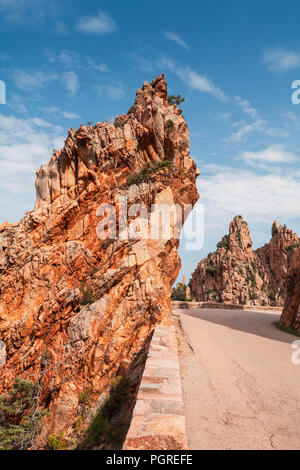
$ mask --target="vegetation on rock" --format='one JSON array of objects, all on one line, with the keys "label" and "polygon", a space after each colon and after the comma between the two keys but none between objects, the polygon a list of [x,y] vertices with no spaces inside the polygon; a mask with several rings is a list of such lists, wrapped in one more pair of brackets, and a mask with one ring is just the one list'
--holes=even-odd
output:
[{"label": "vegetation on rock", "polygon": [[186,99],[179,94],[177,95],[169,95],[167,98],[168,104],[170,105],[174,105],[180,106],[185,100]]},{"label": "vegetation on rock", "polygon": [[16,377],[13,386],[7,393],[0,396],[0,450],[25,450],[31,447],[34,443],[36,437],[40,430],[40,421],[45,412],[40,409],[39,402],[39,397],[41,389],[39,384],[22,378]]}]

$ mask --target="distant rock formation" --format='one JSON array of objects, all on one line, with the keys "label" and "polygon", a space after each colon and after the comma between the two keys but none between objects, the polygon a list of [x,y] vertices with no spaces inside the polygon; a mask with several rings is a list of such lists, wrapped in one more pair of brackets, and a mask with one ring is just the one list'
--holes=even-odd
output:
[{"label": "distant rock formation", "polygon": [[209,301],[248,305],[264,305],[283,306],[285,294],[285,280],[293,253],[299,244],[299,237],[285,226],[281,227],[276,220],[272,227],[272,237],[269,243],[256,250],[252,250],[252,242],[249,229],[245,220],[240,216],[236,216],[229,225],[229,234],[224,236],[217,246],[216,252],[210,254],[199,263],[191,278],[190,284],[192,295],[197,301]]},{"label": "distant rock formation", "polygon": [[[0,393],[10,388],[16,376],[37,380],[46,369],[39,403],[50,412],[45,418],[40,440],[42,446],[48,434],[63,432],[66,437],[71,436],[80,417],[83,428],[91,414],[103,401],[112,381],[117,375],[134,376],[134,367],[153,331],[156,322],[161,321],[167,324],[170,320],[170,303],[171,287],[180,270],[180,259],[178,253],[179,239],[100,239],[95,232],[100,219],[97,209],[102,204],[112,204],[120,213],[119,196],[127,196],[129,205],[142,202],[150,213],[150,206],[155,203],[194,205],[198,198],[196,179],[199,172],[189,153],[189,131],[179,108],[175,105],[168,106],[166,80],[161,74],[150,85],[146,82],[137,90],[135,102],[127,114],[118,116],[113,124],[106,122],[70,130],[62,150],[54,152],[49,163],[37,171],[35,208],[15,224],[4,223],[0,227]],[[88,389],[91,402],[88,413],[82,411],[84,407],[80,398]],[[116,233],[120,229],[118,221]]]},{"label": "distant rock formation", "polygon": [[298,247],[291,259],[290,266],[288,272],[286,283],[286,295],[284,307],[280,320],[279,324],[285,327],[290,328],[300,333],[300,247]]}]

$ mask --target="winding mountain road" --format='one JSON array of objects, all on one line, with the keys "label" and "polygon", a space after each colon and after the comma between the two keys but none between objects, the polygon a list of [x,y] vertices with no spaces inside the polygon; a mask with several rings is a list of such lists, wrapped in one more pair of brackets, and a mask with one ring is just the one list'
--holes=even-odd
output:
[{"label": "winding mountain road", "polygon": [[190,449],[300,449],[300,366],[292,363],[292,354],[296,352],[291,343],[298,337],[279,331],[272,323],[279,319],[279,313],[269,312],[207,309],[178,311],[182,329],[178,329],[180,358],[187,432]]}]

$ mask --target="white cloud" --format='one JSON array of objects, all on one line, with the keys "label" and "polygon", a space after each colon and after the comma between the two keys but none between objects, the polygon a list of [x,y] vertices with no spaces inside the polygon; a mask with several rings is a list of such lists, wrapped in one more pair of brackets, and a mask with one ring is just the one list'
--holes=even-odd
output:
[{"label": "white cloud", "polygon": [[69,119],[80,119],[80,116],[78,114],[66,111],[61,111],[61,115],[66,118]]},{"label": "white cloud", "polygon": [[63,7],[62,2],[55,0],[34,0],[0,0],[1,29],[5,28],[5,23],[7,28],[12,25],[25,29],[53,32],[61,34],[66,34],[67,29],[62,20],[63,12]]},{"label": "white cloud", "polygon": [[228,137],[229,138],[224,139],[225,142],[236,143],[238,143],[245,140],[249,134],[259,131],[260,132],[264,131],[267,123],[267,121],[260,119],[259,119],[251,123],[246,123],[243,121],[240,123],[236,123],[239,128],[239,129]]},{"label": "white cloud", "polygon": [[173,41],[182,47],[188,50],[190,50],[190,48],[186,43],[177,33],[169,31],[167,31],[164,33],[166,38],[172,41]]},{"label": "white cloud", "polygon": [[63,84],[67,91],[72,95],[76,94],[79,88],[79,81],[77,73],[72,70],[67,70],[61,73],[47,73],[41,70],[39,70],[28,72],[19,69],[15,69],[12,73],[13,79],[17,87],[21,90],[31,92],[29,91],[40,90],[44,88],[44,87],[54,81],[60,80]]},{"label": "white cloud", "polygon": [[293,112],[289,110],[286,110],[281,112],[281,116],[282,116],[295,124],[297,124],[299,123],[299,119],[297,115]]},{"label": "white cloud", "polygon": [[94,62],[94,60],[89,57],[87,57],[87,61],[91,70],[95,70],[95,71],[103,73],[107,73],[109,72],[109,68],[106,63],[98,63],[98,64]]},{"label": "white cloud", "polygon": [[67,91],[72,95],[76,94],[79,88],[79,80],[77,74],[73,71],[66,71],[68,72],[64,72],[61,77],[63,83]]},{"label": "white cloud", "polygon": [[224,113],[219,113],[218,115],[218,119],[222,121],[228,121],[230,118],[232,114],[231,112],[226,112]]},{"label": "white cloud", "polygon": [[60,116],[64,117],[68,119],[78,119],[81,117],[77,114],[69,111],[66,111],[62,110],[55,106],[50,106],[52,107],[47,107],[41,108],[43,112],[48,113],[46,114],[51,114],[55,116]]},{"label": "white cloud", "polygon": [[2,222],[5,219],[13,220],[23,215],[26,210],[30,210],[33,207],[35,191],[34,187],[35,171],[42,164],[49,161],[53,148],[59,148],[63,146],[65,136],[63,136],[64,131],[62,127],[54,125],[40,118],[21,119],[5,116],[0,114],[0,191],[1,199],[0,207]]},{"label": "white cloud", "polygon": [[227,99],[223,91],[213,83],[211,79],[208,78],[199,74],[188,67],[185,68],[178,70],[178,75],[184,80],[186,80],[187,84],[192,88],[200,91],[209,93],[218,99],[223,101]]},{"label": "white cloud", "polygon": [[202,174],[197,182],[199,192],[201,196],[200,202],[205,205],[206,223],[207,228],[223,227],[222,231],[236,214],[242,214],[249,223],[266,223],[270,224],[279,217],[285,220],[299,218],[300,182],[299,172],[283,172],[258,174],[253,171],[249,171],[218,165],[201,166]]},{"label": "white cloud", "polygon": [[271,71],[275,71],[279,73],[284,73],[292,69],[296,68],[300,66],[300,54],[295,52],[280,48],[275,49],[270,49],[264,52],[263,60],[267,66]]},{"label": "white cloud", "polygon": [[66,69],[76,69],[80,67],[80,58],[78,54],[74,51],[70,50],[63,50],[59,53],[58,58],[58,60],[63,64]]},{"label": "white cloud", "polygon": [[293,153],[286,151],[282,145],[272,145],[263,150],[257,151],[256,152],[252,151],[246,151],[242,153],[238,158],[244,160],[247,164],[255,166],[256,165],[264,165],[272,163],[293,163],[299,159]]},{"label": "white cloud", "polygon": [[163,57],[159,62],[159,66],[165,67],[169,69],[174,73],[191,88],[202,92],[206,92],[212,95],[216,98],[222,101],[226,101],[227,98],[224,92],[217,86],[213,82],[210,78],[201,75],[192,69],[188,66],[179,66],[176,62],[172,60],[167,57]]},{"label": "white cloud", "polygon": [[99,85],[95,88],[100,96],[104,96],[107,97],[112,100],[116,100],[121,99],[124,95],[125,97],[125,92],[122,86],[121,85],[113,84],[102,84],[104,85]]},{"label": "white cloud", "polygon": [[238,96],[235,96],[234,99],[238,106],[242,108],[243,112],[247,114],[252,118],[256,118],[257,114],[258,114],[256,109],[252,107],[250,103],[246,100]]},{"label": "white cloud", "polygon": [[26,91],[30,91],[43,88],[46,84],[58,78],[58,74],[48,74],[43,71],[39,70],[32,71],[30,72],[26,72],[20,69],[14,69],[12,73],[12,77],[17,87],[22,90]]},{"label": "white cloud", "polygon": [[115,21],[111,16],[106,14],[101,11],[98,11],[98,14],[93,16],[86,16],[81,18],[77,24],[77,28],[78,30],[86,33],[93,34],[103,35],[115,31],[117,27]]}]

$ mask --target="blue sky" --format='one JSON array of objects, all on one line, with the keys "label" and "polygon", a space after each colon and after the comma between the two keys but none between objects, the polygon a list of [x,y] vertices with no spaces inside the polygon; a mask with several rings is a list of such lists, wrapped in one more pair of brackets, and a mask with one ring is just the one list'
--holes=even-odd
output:
[{"label": "blue sky", "polygon": [[299,204],[300,196],[300,106],[292,103],[292,83],[300,78],[300,37],[299,32],[300,6],[298,1],[260,0],[154,1],[150,2],[88,1],[0,0],[0,79],[6,82],[6,104],[0,104],[0,221],[16,221],[33,207],[35,196],[34,186],[35,170],[49,159],[53,148],[61,148],[69,127],[110,119],[128,110],[134,100],[135,90],[146,80],[150,81],[163,70],[168,82],[169,92],[186,96],[183,112],[191,133],[191,153],[201,172],[197,185],[205,211],[205,241],[203,249],[197,252],[187,252],[182,244],[180,250],[183,266],[182,272],[188,277],[200,259],[213,250],[235,215],[242,214],[248,222],[256,248],[269,240],[271,224],[276,219],[300,234]]}]

